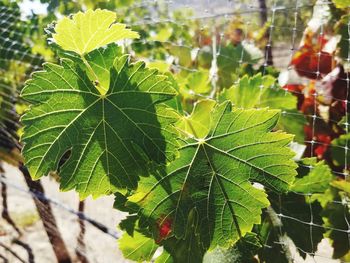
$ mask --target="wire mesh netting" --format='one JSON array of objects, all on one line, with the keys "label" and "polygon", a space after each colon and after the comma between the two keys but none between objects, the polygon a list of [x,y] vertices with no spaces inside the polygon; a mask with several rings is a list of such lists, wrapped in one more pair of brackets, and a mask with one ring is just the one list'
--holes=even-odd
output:
[{"label": "wire mesh netting", "polygon": [[[263,211],[262,224],[254,226],[253,232],[260,236],[261,247],[253,252],[252,258],[260,262],[350,262],[349,165],[349,117],[348,113],[350,46],[350,19],[347,1],[224,0],[216,1],[203,0],[189,1],[148,0],[136,1],[42,1],[0,2],[0,160],[2,204],[2,218],[0,222],[0,261],[7,262],[56,262],[61,254],[63,262],[127,262],[118,248],[117,241],[122,233],[116,226],[126,215],[113,209],[113,197],[82,201],[73,192],[59,192],[59,176],[53,173],[37,182],[31,180],[20,153],[21,145],[18,141],[22,132],[19,117],[28,106],[18,95],[33,71],[42,70],[42,64],[47,61],[56,62],[59,57],[47,47],[51,41],[53,22],[65,15],[92,8],[106,8],[117,13],[118,20],[128,25],[140,34],[140,38],[133,41],[123,41],[123,47],[136,59],[144,60],[148,66],[164,72],[171,72],[178,85],[183,110],[187,115],[192,111],[194,102],[203,99],[231,100],[236,107],[262,108],[267,107],[280,109],[282,113],[277,128],[295,135],[291,148],[297,153],[295,159],[298,163],[298,179],[302,180],[306,174],[310,179],[300,181],[286,194],[279,194],[267,189],[271,205]],[[215,262],[253,262],[238,257],[231,250],[233,257],[223,253]],[[230,91],[232,86],[239,88],[240,96]],[[70,258],[64,258],[65,250]],[[36,10],[45,10],[38,15]]]}]

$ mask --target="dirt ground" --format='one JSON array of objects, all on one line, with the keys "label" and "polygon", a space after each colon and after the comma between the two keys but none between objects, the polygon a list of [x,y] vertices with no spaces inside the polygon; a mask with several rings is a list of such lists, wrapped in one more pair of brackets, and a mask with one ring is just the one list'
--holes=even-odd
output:
[{"label": "dirt ground", "polygon": [[[11,217],[23,234],[20,240],[30,248],[34,257],[33,263],[56,263],[55,257],[42,223],[36,211],[36,208],[26,186],[24,179],[18,170],[5,165],[8,196],[8,210]],[[59,229],[71,256],[76,263],[77,261],[75,250],[77,246],[77,237],[80,230],[76,214],[68,212],[66,208],[78,210],[79,197],[72,191],[68,192],[60,192],[58,188],[58,184],[52,179],[45,177],[42,182],[48,197],[62,204],[65,208],[61,206],[52,204],[53,211],[56,218]],[[121,253],[118,248],[117,240],[111,236],[102,232],[87,222],[86,223],[86,233],[85,237],[86,251],[86,257],[90,263],[100,263],[129,262],[124,260]],[[117,231],[117,225],[124,215],[112,208],[113,202],[113,197],[103,197],[96,200],[88,198],[85,205],[85,215],[106,226],[112,231]],[[0,246],[0,261],[12,263],[23,262],[31,262],[30,253],[21,246],[12,242],[18,235],[10,225],[2,218],[0,220],[0,243],[11,249],[11,252],[2,246]],[[20,259],[16,258],[12,253],[13,251]]]}]

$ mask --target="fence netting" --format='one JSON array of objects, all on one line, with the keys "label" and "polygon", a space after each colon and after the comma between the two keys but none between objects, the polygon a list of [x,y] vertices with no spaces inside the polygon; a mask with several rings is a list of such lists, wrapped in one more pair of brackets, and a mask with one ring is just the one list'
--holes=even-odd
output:
[{"label": "fence netting", "polygon": [[[54,53],[48,49],[45,34],[57,18],[90,8],[106,8],[116,12],[118,19],[140,33],[140,39],[124,43],[124,48],[135,58],[144,60],[148,66],[174,73],[184,104],[184,111],[190,114],[194,101],[203,98],[225,99],[234,96],[227,91],[232,85],[248,88],[236,103],[236,107],[245,107],[248,99],[250,107],[261,108],[271,104],[282,111],[277,127],[295,135],[292,145],[299,165],[298,174],[309,175],[312,180],[303,182],[287,194],[268,193],[273,197],[270,207],[263,211],[262,224],[253,228],[264,237],[263,248],[259,250],[259,256],[267,262],[350,262],[350,232],[349,131],[349,110],[350,18],[348,8],[337,9],[335,3],[343,1],[269,0],[189,0],[173,1],[169,0],[83,1],[42,1],[0,2],[0,156],[2,217],[0,221],[0,262],[56,262],[50,243],[56,243],[55,236],[58,232],[66,247],[74,262],[127,262],[119,251],[117,241],[120,236],[117,224],[125,215],[113,209],[113,197],[82,202],[73,192],[59,193],[56,174],[41,180],[38,186],[29,182],[20,152],[21,146],[18,140],[21,133],[20,116],[27,106],[19,97],[20,91],[32,72],[41,69],[44,61],[58,61]],[[45,12],[37,14],[35,9],[39,6]],[[41,218],[50,218],[45,222],[41,222]]]}]

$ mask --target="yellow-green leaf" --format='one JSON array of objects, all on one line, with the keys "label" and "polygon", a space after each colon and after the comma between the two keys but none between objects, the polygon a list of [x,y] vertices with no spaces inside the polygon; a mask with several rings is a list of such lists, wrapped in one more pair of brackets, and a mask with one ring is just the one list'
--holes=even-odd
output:
[{"label": "yellow-green leaf", "polygon": [[55,27],[55,34],[53,34],[53,38],[58,45],[65,50],[75,52],[81,55],[86,54],[93,50],[106,45],[110,43],[119,41],[128,38],[137,38],[139,37],[138,33],[126,28],[126,24],[116,23],[116,13],[106,10],[98,9],[94,11],[89,9],[86,13],[79,12],[71,17],[72,18],[65,17],[59,21]]},{"label": "yellow-green leaf", "polygon": [[138,262],[150,261],[158,247],[159,247],[152,238],[147,237],[140,233],[135,230],[132,237],[128,233],[124,233],[122,237],[119,241],[119,247],[123,254],[125,258]]},{"label": "yellow-green leaf", "polygon": [[333,0],[333,2],[337,8],[346,8],[350,7],[350,0]]},{"label": "yellow-green leaf", "polygon": [[203,100],[198,102],[194,107],[193,111],[191,115],[182,117],[178,124],[179,129],[189,135],[199,139],[207,136],[208,134],[211,121],[211,115],[209,114],[214,107],[216,103],[214,100],[208,100]]}]

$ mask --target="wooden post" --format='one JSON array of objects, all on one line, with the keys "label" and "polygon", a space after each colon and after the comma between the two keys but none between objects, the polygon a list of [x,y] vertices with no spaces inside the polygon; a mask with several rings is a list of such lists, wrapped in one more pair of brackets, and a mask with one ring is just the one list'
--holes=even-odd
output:
[{"label": "wooden post", "polygon": [[70,257],[67,249],[59,231],[57,225],[50,203],[45,199],[39,196],[44,194],[44,189],[40,181],[34,181],[32,180],[28,170],[23,164],[20,164],[19,168],[23,175],[28,186],[30,191],[34,193],[33,198],[35,204],[41,219],[57,260],[60,263],[71,263],[72,261]]}]

